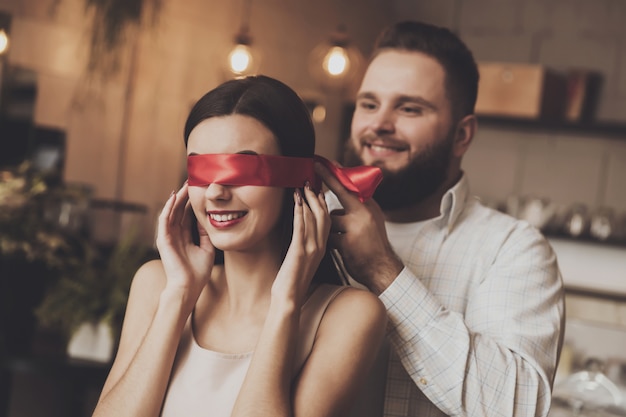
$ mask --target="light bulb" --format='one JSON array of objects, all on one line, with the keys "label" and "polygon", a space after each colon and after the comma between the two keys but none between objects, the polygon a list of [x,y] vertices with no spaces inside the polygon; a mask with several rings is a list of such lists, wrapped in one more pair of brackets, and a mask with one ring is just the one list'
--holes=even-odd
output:
[{"label": "light bulb", "polygon": [[347,72],[349,65],[349,59],[345,49],[339,46],[333,46],[328,52],[324,58],[323,63],[323,67],[326,72],[332,76],[339,76]]},{"label": "light bulb", "polygon": [[309,55],[308,67],[311,75],[323,90],[336,92],[340,94],[356,95],[357,83],[361,78],[363,74],[363,56],[355,45],[351,43],[344,29],[341,25],[335,32],[331,34],[330,38],[316,45]]},{"label": "light bulb", "polygon": [[312,112],[312,117],[313,121],[317,123],[321,123],[325,121],[326,117],[326,108],[323,104],[319,104],[314,107],[314,108]]},{"label": "light bulb", "polygon": [[9,43],[9,39],[4,29],[0,29],[0,54],[4,53],[8,48]]},{"label": "light bulb", "polygon": [[251,67],[252,61],[252,55],[249,46],[242,44],[238,44],[231,52],[229,55],[229,62],[231,71],[236,74],[241,74],[247,71]]}]

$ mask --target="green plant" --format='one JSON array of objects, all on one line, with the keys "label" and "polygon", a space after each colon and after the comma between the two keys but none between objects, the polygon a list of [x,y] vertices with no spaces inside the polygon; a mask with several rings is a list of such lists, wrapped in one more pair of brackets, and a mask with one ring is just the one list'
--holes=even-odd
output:
[{"label": "green plant", "polygon": [[[62,206],[82,207],[82,203],[89,200],[84,188],[60,185],[55,175],[45,174],[33,169],[30,163],[25,162],[17,166],[5,167],[0,170],[0,351],[23,352],[29,350],[37,319],[32,312],[40,303],[47,288],[55,283],[63,273],[76,268],[82,261],[87,241],[80,227],[71,227],[58,221]],[[70,217],[80,223],[81,215]]]},{"label": "green plant", "polygon": [[51,269],[63,268],[66,262],[71,260],[74,249],[73,240],[65,231],[46,219],[45,208],[51,208],[64,194],[66,189],[52,186],[47,182],[46,176],[33,170],[29,163],[23,163],[19,166],[3,169],[0,173],[0,258],[19,258],[31,262],[38,262],[42,263]]},{"label": "green plant", "polygon": [[86,322],[96,323],[104,322],[110,325],[116,340],[118,338],[132,280],[135,272],[143,262],[149,259],[153,252],[151,247],[135,243],[134,235],[128,234],[112,248],[101,248],[91,245],[87,245],[80,262],[63,272],[60,277],[46,292],[42,302],[35,312],[40,324],[45,328],[59,329],[68,339],[80,325]]},{"label": "green plant", "polygon": [[32,169],[29,163],[24,163],[19,166],[0,170],[0,277],[0,299],[1,325],[3,329],[22,317],[14,316],[34,313],[37,320],[42,327],[61,331],[65,337],[70,337],[81,323],[105,321],[110,324],[116,338],[119,334],[132,278],[140,265],[151,257],[157,257],[154,249],[150,246],[136,242],[135,233],[128,233],[114,245],[106,247],[94,243],[82,227],[59,222],[61,207],[70,203],[74,207],[88,206],[89,194],[84,188],[68,185],[54,185],[42,174]]},{"label": "green plant", "polygon": [[115,73],[119,68],[119,57],[120,47],[125,45],[127,30],[131,27],[140,25],[143,14],[148,11],[151,23],[155,23],[162,5],[162,0],[84,0],[86,11],[93,9],[93,23],[90,41],[90,52],[88,66],[89,72],[99,71],[106,76]]}]

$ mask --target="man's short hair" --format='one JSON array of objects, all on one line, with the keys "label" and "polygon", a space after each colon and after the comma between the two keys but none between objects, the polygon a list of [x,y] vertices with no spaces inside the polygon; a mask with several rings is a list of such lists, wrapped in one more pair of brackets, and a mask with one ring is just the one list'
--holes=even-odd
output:
[{"label": "man's short hair", "polygon": [[443,67],[446,79],[446,94],[451,104],[453,119],[458,120],[469,114],[473,114],[477,95],[479,75],[477,65],[471,52],[458,36],[446,28],[415,21],[403,21],[390,26],[380,34],[376,42],[372,58],[384,50],[396,49],[423,53],[437,60]]}]

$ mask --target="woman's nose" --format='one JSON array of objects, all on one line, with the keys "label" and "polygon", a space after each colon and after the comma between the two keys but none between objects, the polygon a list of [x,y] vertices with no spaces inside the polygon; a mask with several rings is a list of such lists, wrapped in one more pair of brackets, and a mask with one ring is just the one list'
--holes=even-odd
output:
[{"label": "woman's nose", "polygon": [[207,187],[205,191],[205,198],[212,200],[226,200],[230,198],[230,186],[214,183],[210,183]]}]

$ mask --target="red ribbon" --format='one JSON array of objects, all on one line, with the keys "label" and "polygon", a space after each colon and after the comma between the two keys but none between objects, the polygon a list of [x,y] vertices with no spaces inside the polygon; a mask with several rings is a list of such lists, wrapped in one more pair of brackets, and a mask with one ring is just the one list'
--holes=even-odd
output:
[{"label": "red ribbon", "polygon": [[316,155],[312,158],[290,157],[270,155],[230,154],[201,154],[188,156],[187,164],[188,172],[188,185],[193,186],[206,186],[212,183],[235,186],[249,185],[294,188],[303,187],[307,180],[315,190],[321,190],[321,179],[315,174],[314,163],[318,162],[322,164],[350,191],[357,194],[361,202],[371,198],[376,188],[382,179],[382,172],[378,167],[364,166],[345,168],[336,166],[324,157]]}]

